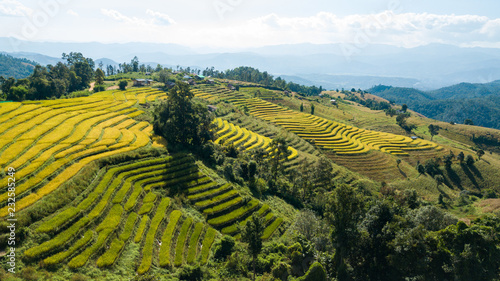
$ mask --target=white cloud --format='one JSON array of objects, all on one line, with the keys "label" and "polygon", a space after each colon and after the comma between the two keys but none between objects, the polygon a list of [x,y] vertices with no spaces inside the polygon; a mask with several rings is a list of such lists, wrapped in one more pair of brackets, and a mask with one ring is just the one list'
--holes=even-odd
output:
[{"label": "white cloud", "polygon": [[321,12],[309,17],[280,17],[274,13],[250,20],[248,24],[266,32],[269,39],[276,38],[282,38],[289,41],[298,41],[292,36],[299,36],[302,42],[318,43],[328,37],[329,43],[355,43],[361,40],[365,43],[383,43],[410,47],[435,42],[458,44],[474,41],[497,41],[500,33],[500,19],[491,20],[487,17],[475,15],[442,15],[423,13],[404,13],[396,14],[391,11],[385,11],[380,13],[361,15],[356,14],[343,17],[339,17],[332,13],[326,12]]},{"label": "white cloud", "polygon": [[24,16],[31,15],[33,11],[32,9],[27,7],[18,1],[14,0],[0,0],[0,15],[15,16]]},{"label": "white cloud", "polygon": [[159,25],[167,25],[176,24],[175,20],[174,20],[169,16],[165,14],[147,9],[146,12],[149,15],[153,17],[154,17],[154,23],[158,24]]},{"label": "white cloud", "polygon": [[175,21],[167,15],[162,13],[153,11],[149,9],[145,12],[152,17],[148,18],[128,17],[117,11],[112,9],[105,9],[101,9],[101,13],[106,16],[117,21],[135,25],[151,27],[163,26],[175,24]]},{"label": "white cloud", "polygon": [[79,14],[73,10],[69,9],[68,11],[67,9],[67,14],[68,14],[75,17],[79,17]]}]

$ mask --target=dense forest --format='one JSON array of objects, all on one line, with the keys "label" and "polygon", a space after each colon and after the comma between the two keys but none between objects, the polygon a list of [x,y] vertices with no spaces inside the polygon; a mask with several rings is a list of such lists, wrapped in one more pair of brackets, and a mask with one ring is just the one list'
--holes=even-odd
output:
[{"label": "dense forest", "polygon": [[400,104],[407,104],[409,108],[422,114],[427,117],[447,122],[462,123],[467,119],[472,120],[474,125],[500,129],[500,109],[497,104],[500,100],[500,80],[489,83],[479,84],[463,83],[431,91],[422,91],[410,88],[404,88],[379,85],[372,88],[367,91],[393,102]]},{"label": "dense forest", "polygon": [[19,79],[28,77],[33,71],[37,63],[26,59],[19,58],[15,58],[9,55],[3,54],[0,53],[0,76],[7,77],[14,77],[15,79]]}]

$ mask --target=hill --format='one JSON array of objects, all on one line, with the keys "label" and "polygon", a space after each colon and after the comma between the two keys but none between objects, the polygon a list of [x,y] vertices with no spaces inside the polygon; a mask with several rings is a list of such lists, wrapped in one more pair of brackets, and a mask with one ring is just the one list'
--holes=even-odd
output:
[{"label": "hill", "polygon": [[[153,87],[128,87],[124,90],[107,90],[75,98],[0,103],[0,165],[4,178],[15,178],[15,195],[6,180],[0,186],[0,217],[16,217],[16,261],[22,279],[100,280],[151,279],[159,276],[174,280],[250,280],[254,259],[247,247],[250,232],[261,247],[256,259],[256,272],[260,279],[303,280],[333,280],[339,270],[332,260],[336,253],[349,252],[342,260],[351,268],[345,273],[361,280],[373,280],[381,276],[379,271],[367,269],[383,267],[384,280],[429,279],[467,280],[468,274],[459,267],[445,267],[451,263],[461,264],[482,253],[493,253],[478,263],[471,263],[471,270],[483,280],[495,280],[500,263],[496,258],[499,244],[493,237],[500,229],[500,221],[497,216],[500,175],[500,155],[486,148],[483,155],[470,139],[473,135],[500,139],[500,130],[439,122],[414,114],[407,121],[416,125],[415,138],[403,130],[382,110],[370,110],[368,100],[385,103],[383,99],[364,93],[331,91],[309,96],[280,88],[280,80],[271,81],[268,76],[244,79],[246,67],[227,72],[225,78],[183,79],[191,73],[162,70],[176,84],[167,92],[162,83],[156,81]],[[210,141],[194,147],[166,142],[181,135],[182,127],[175,132],[166,129],[177,126],[181,115],[196,132],[214,136]],[[428,124],[437,124],[442,128],[431,142]],[[194,108],[208,114],[197,126]],[[12,233],[0,233],[0,245],[6,245]],[[415,97],[432,100],[432,94],[415,92]],[[13,276],[1,268],[0,279],[8,280]],[[336,243],[341,235],[357,243]],[[406,261],[417,261],[421,266],[405,268]],[[16,212],[12,214],[10,202],[14,195]],[[342,234],[346,222],[354,231]],[[7,227],[7,220],[1,220],[0,227]],[[471,238],[478,246],[468,247]]]},{"label": "hill", "polygon": [[15,58],[9,55],[3,54],[0,53],[0,76],[3,76],[4,78],[13,77],[17,79],[26,78],[32,73],[34,68],[37,63],[34,62],[27,59]]},{"label": "hill", "polygon": [[386,86],[381,85],[370,88],[366,91],[399,104],[407,104],[412,109],[430,118],[448,122],[463,123],[465,119],[471,119],[475,125],[493,128],[500,129],[500,107],[497,105],[500,100],[500,80],[487,83],[463,83],[431,91],[423,91],[411,88],[406,88]]}]

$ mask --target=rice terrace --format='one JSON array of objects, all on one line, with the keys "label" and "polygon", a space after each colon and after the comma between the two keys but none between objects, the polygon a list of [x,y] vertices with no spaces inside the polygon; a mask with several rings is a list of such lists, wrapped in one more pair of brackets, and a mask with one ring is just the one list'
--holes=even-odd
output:
[{"label": "rice terrace", "polygon": [[500,1],[375,1],[238,1],[234,0],[146,1],[0,0],[0,267],[0,281],[445,281],[500,281]]}]

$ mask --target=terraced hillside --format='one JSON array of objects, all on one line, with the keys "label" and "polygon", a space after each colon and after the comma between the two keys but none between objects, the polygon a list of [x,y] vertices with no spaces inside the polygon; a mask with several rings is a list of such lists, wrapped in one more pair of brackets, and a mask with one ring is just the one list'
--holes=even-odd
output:
[{"label": "terraced hillside", "polygon": [[[48,218],[39,225],[36,231],[40,233],[48,233],[52,238],[25,251],[25,256],[31,259],[42,259],[44,264],[49,266],[64,262],[71,268],[80,268],[89,263],[102,267],[114,265],[127,243],[139,243],[141,248],[141,258],[137,268],[138,274],[145,274],[155,262],[162,267],[173,266],[177,267],[199,261],[202,265],[208,261],[211,246],[218,233],[214,228],[220,229],[223,234],[238,235],[237,224],[242,224],[253,212],[257,212],[266,219],[266,227],[263,238],[268,239],[282,223],[283,219],[274,215],[268,206],[254,199],[247,201],[229,184],[220,185],[199,171],[191,157],[182,154],[172,156],[129,163],[110,168],[93,188],[86,198]],[[176,187],[188,191],[188,199],[206,216],[206,221],[196,221],[172,206],[171,198],[160,195],[159,191]]]},{"label": "terraced hillside", "polygon": [[442,149],[434,143],[420,139],[414,140],[410,138],[403,136],[361,129],[312,115],[285,109],[277,105],[258,99],[240,99],[236,98],[231,100],[235,105],[245,105],[253,116],[278,124],[295,133],[299,136],[314,143],[318,146],[332,151],[338,154],[360,154],[368,152],[370,150],[377,150],[394,155],[408,155],[407,151],[415,150]]},{"label": "terraced hillside", "polygon": [[[198,260],[203,264],[207,262],[211,246],[217,234],[215,230],[203,222],[192,223],[192,218],[173,208],[170,198],[161,196],[154,190],[190,177],[195,178],[200,175],[192,176],[189,172],[193,171],[191,158],[180,155],[124,164],[109,169],[94,187],[92,191],[84,200],[46,219],[36,230],[41,233],[50,233],[51,239],[27,250],[24,255],[31,259],[43,259],[43,264],[49,266],[64,262],[71,268],[79,268],[88,263],[94,263],[99,267],[111,266],[119,257],[125,244],[134,242],[141,244],[141,257],[137,270],[140,274],[146,273],[157,258],[162,266],[180,265]],[[181,223],[185,225],[180,232],[176,231]]]},{"label": "terraced hillside", "polygon": [[[149,135],[153,127],[147,122],[137,122],[131,118],[144,113],[132,106],[167,95],[163,92],[151,89],[126,91],[106,91],[91,96],[67,100],[37,101],[20,103],[12,102],[0,104],[0,166],[5,172],[9,166],[16,170],[16,177],[20,179],[16,187],[17,200],[16,205],[18,211],[35,203],[43,197],[55,190],[62,184],[75,175],[86,165],[100,158],[145,147],[150,141]],[[0,187],[2,194],[0,194],[0,216],[5,216],[7,212],[6,204],[7,198],[5,181]]]},{"label": "terraced hillside", "polygon": [[[413,139],[404,136],[381,132],[362,129],[309,114],[286,109],[278,105],[256,98],[252,98],[240,91],[235,91],[231,94],[225,91],[222,95],[218,95],[217,87],[204,87],[197,93],[201,97],[216,100],[216,97],[232,103],[237,107],[247,112],[252,116],[282,127],[309,142],[317,147],[322,148],[325,152],[334,162],[378,181],[391,181],[405,178],[405,174],[396,163],[396,157],[406,160],[413,164],[418,160],[422,162],[432,156],[442,156],[443,148],[435,143],[421,139]],[[245,131],[234,134],[229,133],[238,130],[227,125],[222,121],[218,121],[219,133],[231,135],[235,138],[245,135]],[[211,90],[209,94],[201,91]],[[222,135],[224,140],[228,136]],[[422,158],[418,155],[427,155]]]},{"label": "terraced hillside", "polygon": [[[240,147],[245,150],[249,151],[253,149],[264,149],[272,155],[271,148],[272,139],[261,135],[249,130],[242,128],[227,121],[219,118],[215,118],[214,122],[218,129],[216,132],[217,138],[214,142],[218,144],[231,144],[236,147]],[[290,154],[288,157],[288,160],[292,160],[296,158],[298,154],[297,150],[292,147],[288,147]]]}]

